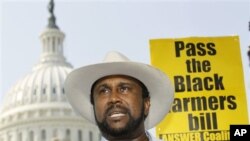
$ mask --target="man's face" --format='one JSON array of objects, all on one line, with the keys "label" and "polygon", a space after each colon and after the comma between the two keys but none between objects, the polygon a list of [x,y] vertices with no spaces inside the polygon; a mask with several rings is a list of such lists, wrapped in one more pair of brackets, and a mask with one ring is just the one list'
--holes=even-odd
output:
[{"label": "man's face", "polygon": [[143,99],[142,96],[142,89],[137,80],[134,79],[128,76],[120,75],[113,75],[102,78],[95,83],[93,90],[94,108],[96,121],[101,131],[105,134],[111,135],[112,137],[119,136],[125,136],[138,129],[139,128],[144,128],[144,115],[148,115],[150,103],[149,98]]}]

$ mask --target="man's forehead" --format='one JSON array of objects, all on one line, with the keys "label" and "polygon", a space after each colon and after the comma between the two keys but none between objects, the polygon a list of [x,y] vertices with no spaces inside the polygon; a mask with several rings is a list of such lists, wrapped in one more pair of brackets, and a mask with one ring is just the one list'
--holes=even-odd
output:
[{"label": "man's forehead", "polygon": [[148,91],[146,85],[145,87],[144,83],[134,77],[126,75],[118,74],[113,74],[115,75],[111,75],[105,76],[97,80],[92,84],[91,91],[92,92],[94,88],[95,88],[97,84],[99,85],[100,83],[99,82],[110,79],[115,78],[123,78],[125,80],[131,81],[135,83],[136,84],[138,84],[141,88],[146,90],[147,91]]},{"label": "man's forehead", "polygon": [[131,81],[139,84],[140,82],[140,81],[133,77],[125,75],[109,75],[104,77],[103,77],[97,80],[93,85],[94,87],[97,83],[98,84],[102,82],[105,82],[111,80],[119,79],[120,80],[124,80],[126,82],[127,81]]},{"label": "man's forehead", "polygon": [[97,81],[101,81],[104,80],[117,78],[128,79],[128,80],[139,81],[137,79],[131,76],[125,75],[120,75],[116,74],[118,75],[111,75],[105,76],[97,80]]}]

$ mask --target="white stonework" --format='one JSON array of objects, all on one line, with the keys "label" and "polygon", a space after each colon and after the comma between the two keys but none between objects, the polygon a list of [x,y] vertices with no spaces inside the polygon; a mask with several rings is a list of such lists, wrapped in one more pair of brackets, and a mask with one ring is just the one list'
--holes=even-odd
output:
[{"label": "white stonework", "polygon": [[96,141],[100,140],[100,134],[98,128],[75,113],[67,101],[64,91],[63,83],[67,75],[73,68],[71,64],[66,62],[66,60],[63,54],[63,42],[65,35],[58,28],[46,28],[40,37],[42,44],[42,51],[39,62],[33,67],[32,71],[14,85],[5,96],[3,102],[0,113],[0,141]]}]

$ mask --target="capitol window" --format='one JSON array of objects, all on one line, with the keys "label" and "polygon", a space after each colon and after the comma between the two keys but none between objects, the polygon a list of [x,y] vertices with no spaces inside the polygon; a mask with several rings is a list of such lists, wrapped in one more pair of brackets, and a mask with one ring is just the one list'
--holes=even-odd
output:
[{"label": "capitol window", "polygon": [[42,141],[46,141],[46,131],[43,129],[41,132],[41,139]]},{"label": "capitol window", "polygon": [[12,116],[9,116],[9,122],[11,122],[13,118]]},{"label": "capitol window", "polygon": [[65,94],[64,88],[62,88],[62,94]]},{"label": "capitol window", "polygon": [[37,93],[37,86],[35,86],[33,90],[33,95],[36,95]]},{"label": "capitol window", "polygon": [[67,129],[66,132],[66,140],[69,141],[70,141],[70,137],[71,135],[70,129]]},{"label": "capitol window", "polygon": [[18,113],[18,119],[22,119],[23,117],[23,113]]},{"label": "capitol window", "polygon": [[82,141],[82,131],[80,130],[78,130],[78,141]]},{"label": "capitol window", "polygon": [[55,37],[52,37],[52,52],[55,52]]},{"label": "capitol window", "polygon": [[45,94],[46,94],[46,86],[44,86],[43,89],[42,93]]},{"label": "capitol window", "polygon": [[18,135],[18,141],[22,141],[22,134],[21,131]]},{"label": "capitol window", "polygon": [[92,131],[89,131],[89,141],[93,141],[93,135]]},{"label": "capitol window", "polygon": [[35,132],[31,131],[29,133],[29,141],[34,141],[34,133]]},{"label": "capitol window", "polygon": [[52,89],[54,95],[55,93],[56,95],[56,87],[53,87],[53,91]]}]

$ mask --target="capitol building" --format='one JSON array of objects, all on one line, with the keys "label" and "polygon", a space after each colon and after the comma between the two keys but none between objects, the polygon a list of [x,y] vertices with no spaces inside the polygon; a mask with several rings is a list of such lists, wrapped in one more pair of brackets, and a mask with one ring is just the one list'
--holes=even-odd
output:
[{"label": "capitol building", "polygon": [[72,65],[67,61],[63,53],[63,43],[65,35],[56,24],[56,19],[53,12],[54,6],[53,0],[51,0],[48,7],[50,14],[48,25],[45,30],[41,33],[40,38],[42,45],[42,51],[38,62],[32,69],[31,73],[27,74],[14,85],[10,89],[4,96],[3,102],[0,113],[0,141],[96,141],[100,140],[100,133],[97,127],[90,123],[74,112],[72,108],[68,102],[64,92],[64,81],[69,72],[73,69]]}]

